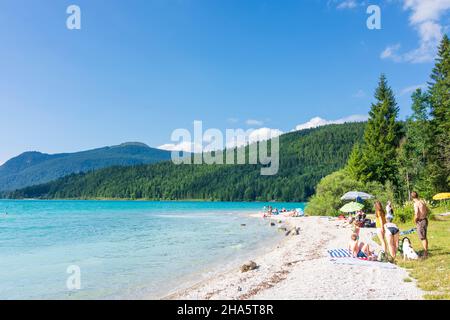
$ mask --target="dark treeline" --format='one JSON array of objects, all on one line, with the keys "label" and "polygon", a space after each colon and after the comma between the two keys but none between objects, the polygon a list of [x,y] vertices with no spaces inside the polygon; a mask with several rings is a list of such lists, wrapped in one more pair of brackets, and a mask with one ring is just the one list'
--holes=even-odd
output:
[{"label": "dark treeline", "polygon": [[22,189],[8,194],[9,198],[35,198],[62,199],[66,198],[91,199],[97,198],[173,200],[194,199],[229,201],[305,201],[315,192],[315,187],[321,178],[343,167],[346,162],[354,144],[362,141],[365,123],[349,123],[340,125],[332,125],[285,134],[280,137],[280,166],[278,174],[271,176],[262,176],[260,172],[261,165],[185,165],[176,165],[171,162],[167,162],[129,167],[113,167],[87,173],[70,175],[52,182]]}]

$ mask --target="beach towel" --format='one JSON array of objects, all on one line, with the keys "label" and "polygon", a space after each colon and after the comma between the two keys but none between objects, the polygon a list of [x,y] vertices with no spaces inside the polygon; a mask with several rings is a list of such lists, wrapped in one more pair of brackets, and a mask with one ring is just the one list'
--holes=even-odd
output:
[{"label": "beach towel", "polygon": [[330,249],[332,250],[328,250],[328,254],[333,258],[352,258],[352,256],[349,249]]},{"label": "beach towel", "polygon": [[416,232],[417,228],[413,228],[405,231],[401,231],[400,234],[401,236],[411,234],[415,232]]},{"label": "beach towel", "polygon": [[328,254],[329,254],[331,258],[349,258],[359,260],[368,260],[368,258],[366,257],[360,257],[354,258],[351,253],[349,249],[330,249],[332,250],[328,250]]},{"label": "beach towel", "polygon": [[349,258],[342,258],[340,259],[331,259],[330,262],[336,265],[340,264],[341,265],[349,265],[364,266],[376,268],[390,269],[394,269],[397,267],[393,264],[389,263],[383,263],[375,261],[371,261],[359,259]]}]

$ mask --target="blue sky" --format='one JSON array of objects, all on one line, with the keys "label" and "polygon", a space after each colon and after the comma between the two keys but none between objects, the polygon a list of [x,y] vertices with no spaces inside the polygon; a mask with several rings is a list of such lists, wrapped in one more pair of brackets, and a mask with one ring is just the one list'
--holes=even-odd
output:
[{"label": "blue sky", "polygon": [[[193,120],[202,120],[205,128],[271,128],[285,132],[302,127],[314,117],[314,123],[337,122],[350,116],[367,114],[380,73],[385,73],[397,96],[403,119],[409,112],[411,90],[428,82],[436,42],[449,25],[450,0],[390,0],[369,2],[381,6],[382,30],[369,30],[366,26],[368,2],[353,0],[145,0],[140,1],[86,0],[56,1],[0,0],[0,163],[24,151],[35,150],[51,153],[75,151],[130,141],[141,141],[155,147],[169,143],[172,131],[177,128],[191,129]],[[81,9],[81,30],[67,30],[66,25],[66,7],[76,3]]]}]

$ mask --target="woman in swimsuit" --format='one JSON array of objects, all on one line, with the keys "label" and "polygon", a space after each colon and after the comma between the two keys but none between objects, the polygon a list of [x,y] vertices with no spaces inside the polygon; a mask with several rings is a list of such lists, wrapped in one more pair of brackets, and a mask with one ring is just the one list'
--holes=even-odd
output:
[{"label": "woman in swimsuit", "polygon": [[376,224],[377,235],[381,243],[382,249],[385,253],[386,252],[386,248],[385,233],[384,225],[386,224],[385,213],[383,209],[383,207],[380,201],[376,201],[375,204]]},{"label": "woman in swimsuit", "polygon": [[399,244],[400,231],[398,227],[395,223],[392,222],[394,216],[390,215],[389,214],[386,218],[387,222],[384,226],[386,238],[387,238],[387,242],[389,247],[389,252],[391,256],[395,259]]}]

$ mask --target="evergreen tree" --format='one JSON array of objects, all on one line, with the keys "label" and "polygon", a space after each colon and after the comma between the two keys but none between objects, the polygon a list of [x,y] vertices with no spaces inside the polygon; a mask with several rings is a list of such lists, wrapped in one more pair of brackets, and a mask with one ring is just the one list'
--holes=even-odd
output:
[{"label": "evergreen tree", "polygon": [[431,122],[432,133],[430,147],[430,173],[433,178],[436,191],[446,191],[450,185],[450,100],[450,39],[445,35],[439,48],[435,66],[432,72],[429,90],[431,106],[431,113],[432,117]]},{"label": "evergreen tree", "polygon": [[363,154],[361,146],[359,143],[356,143],[353,148],[348,160],[346,170],[349,174],[352,179],[356,180],[360,180],[362,176],[365,171],[364,164],[362,160],[363,156]]},{"label": "evergreen tree", "polygon": [[385,75],[381,75],[379,83],[375,93],[376,103],[373,104],[369,113],[369,117],[364,136],[364,140],[362,164],[364,171],[361,177],[361,181],[377,181],[383,184],[388,181],[395,183],[397,182],[397,149],[400,138],[400,130],[397,118],[399,110],[392,90],[388,85]]}]

